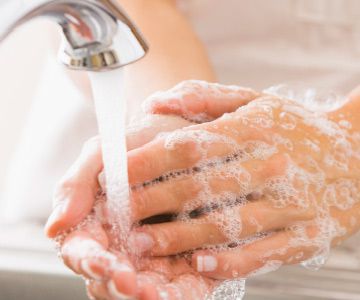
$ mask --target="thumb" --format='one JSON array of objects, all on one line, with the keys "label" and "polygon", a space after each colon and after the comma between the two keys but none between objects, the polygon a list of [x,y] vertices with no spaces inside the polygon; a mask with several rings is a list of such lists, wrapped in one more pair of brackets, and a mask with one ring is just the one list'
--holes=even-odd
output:
[{"label": "thumb", "polygon": [[[97,137],[86,142],[79,157],[55,189],[54,200],[54,210],[48,220],[45,227],[45,231],[48,237],[53,238],[61,231],[65,231],[78,224],[91,212],[99,189],[98,176],[103,168],[100,139]],[[158,133],[166,131],[173,130],[192,124],[180,118],[169,116],[152,115],[143,121],[143,124],[134,124],[133,127],[128,129],[127,140],[127,145],[128,151],[139,147],[155,138]]]},{"label": "thumb", "polygon": [[225,113],[233,112],[241,106],[245,105],[260,95],[260,94],[249,88],[240,87],[232,85],[223,85],[216,83],[211,83],[203,81],[189,80],[180,83],[168,91],[161,91],[154,94],[145,101],[143,108],[147,113],[158,114],[174,114],[182,117],[186,119],[201,123],[213,120],[221,116]]},{"label": "thumb", "polygon": [[97,137],[89,140],[84,146],[80,156],[69,170],[55,190],[54,199],[54,209],[45,226],[45,231],[48,237],[52,238],[56,236],[59,232],[67,230],[81,222],[91,211],[99,188],[98,180],[98,176],[103,167],[101,152],[100,141]]}]

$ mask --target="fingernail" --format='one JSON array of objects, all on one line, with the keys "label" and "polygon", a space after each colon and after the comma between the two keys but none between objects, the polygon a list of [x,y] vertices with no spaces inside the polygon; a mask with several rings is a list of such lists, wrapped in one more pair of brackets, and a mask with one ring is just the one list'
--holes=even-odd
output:
[{"label": "fingernail", "polygon": [[63,215],[65,211],[66,205],[63,203],[62,203],[58,205],[51,214],[46,223],[45,228],[45,230],[48,234],[50,230],[51,232],[51,227],[62,219]]},{"label": "fingernail", "polygon": [[199,255],[198,257],[197,255],[197,271],[200,272],[208,272],[215,271],[218,265],[217,260],[214,256],[205,255],[203,256]]},{"label": "fingernail", "polygon": [[133,299],[133,297],[124,294],[119,291],[118,290],[113,280],[111,280],[108,284],[108,289],[110,294],[114,299],[119,300],[124,300]]},{"label": "fingernail", "polygon": [[81,269],[89,276],[93,279],[96,280],[102,280],[102,277],[100,275],[95,273],[91,268],[88,261],[86,260],[82,260],[81,263]]},{"label": "fingernail", "polygon": [[129,238],[129,242],[130,246],[135,248],[134,250],[139,253],[142,253],[147,251],[151,249],[154,245],[154,241],[152,237],[150,235],[143,232],[135,232],[137,233],[133,233]]}]

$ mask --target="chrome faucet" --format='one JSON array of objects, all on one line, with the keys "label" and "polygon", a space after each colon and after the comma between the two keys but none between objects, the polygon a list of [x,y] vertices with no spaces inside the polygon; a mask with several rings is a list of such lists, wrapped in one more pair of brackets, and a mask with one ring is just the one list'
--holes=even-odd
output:
[{"label": "chrome faucet", "polygon": [[63,34],[63,40],[59,55],[60,60],[68,67],[72,69],[95,71],[105,71],[111,69],[118,68],[136,61],[144,56],[148,50],[148,46],[138,30],[115,1],[113,0],[1,0],[0,7],[0,42],[8,36],[15,28],[32,19],[38,17],[48,17],[56,22],[61,26]]}]

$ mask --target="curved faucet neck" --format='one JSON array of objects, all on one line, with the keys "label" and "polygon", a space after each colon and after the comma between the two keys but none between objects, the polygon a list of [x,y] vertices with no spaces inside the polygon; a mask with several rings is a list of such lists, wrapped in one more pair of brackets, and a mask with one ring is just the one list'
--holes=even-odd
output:
[{"label": "curved faucet neck", "polygon": [[[99,71],[120,67],[135,61],[144,56],[148,49],[147,45],[139,32],[120,7],[115,3],[110,0],[36,0],[19,9],[19,3],[23,3],[23,1],[14,2],[9,1],[2,4],[8,17],[6,22],[1,21],[2,13],[0,13],[0,25],[3,24],[0,28],[0,41],[4,39],[14,29],[24,23],[36,17],[46,17],[52,19],[61,26],[64,36],[62,49],[60,53],[60,57],[63,63],[69,67],[75,69]],[[9,10],[13,9],[13,15]]]}]

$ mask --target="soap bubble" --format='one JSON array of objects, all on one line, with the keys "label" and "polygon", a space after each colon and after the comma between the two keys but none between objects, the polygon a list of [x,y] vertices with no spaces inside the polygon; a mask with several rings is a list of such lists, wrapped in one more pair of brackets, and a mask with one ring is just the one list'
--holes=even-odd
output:
[{"label": "soap bubble", "polygon": [[225,280],[222,284],[215,288],[210,296],[208,296],[206,300],[242,300],[245,294],[245,279],[244,279],[238,278],[240,279],[232,280]]}]

